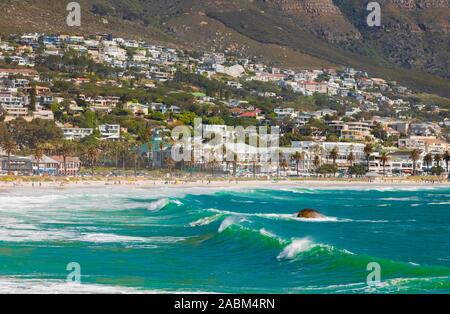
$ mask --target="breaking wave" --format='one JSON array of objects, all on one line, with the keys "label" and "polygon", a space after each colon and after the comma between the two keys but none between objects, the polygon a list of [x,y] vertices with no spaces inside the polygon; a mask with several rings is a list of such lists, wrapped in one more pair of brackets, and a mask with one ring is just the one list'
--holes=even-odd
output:
[{"label": "breaking wave", "polygon": [[174,204],[178,206],[182,206],[183,205],[181,201],[177,200],[172,200],[164,198],[165,199],[160,199],[149,204],[147,208],[151,211],[158,211],[164,209],[167,205],[172,204]]}]

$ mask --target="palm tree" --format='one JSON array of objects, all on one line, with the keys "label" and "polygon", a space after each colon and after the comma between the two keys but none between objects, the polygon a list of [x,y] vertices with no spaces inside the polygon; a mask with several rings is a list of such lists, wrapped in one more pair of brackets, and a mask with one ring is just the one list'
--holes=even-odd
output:
[{"label": "palm tree", "polygon": [[426,165],[427,167],[427,171],[431,170],[430,169],[430,163],[431,165],[433,161],[433,157],[431,153],[427,153],[429,154],[426,154],[423,160],[423,161]]},{"label": "palm tree", "polygon": [[90,144],[86,149],[85,153],[87,157],[90,162],[91,170],[91,175],[94,176],[94,168],[100,154],[101,153],[100,150],[96,144]]},{"label": "palm tree", "polygon": [[[220,163],[216,154],[212,148],[210,156],[209,166],[211,170],[211,176],[214,177],[215,175],[215,170],[220,164]],[[256,176],[256,164],[257,160],[255,160],[253,161],[254,171],[254,176]]]},{"label": "palm tree", "polygon": [[190,159],[185,162],[186,167],[190,169],[191,175],[192,177],[194,169],[196,164],[195,161],[195,151],[192,147],[190,154]]},{"label": "palm tree", "polygon": [[7,157],[8,165],[8,175],[10,175],[12,174],[11,167],[11,155],[14,154],[17,148],[17,146],[16,142],[10,139],[7,139],[0,145],[7,154],[8,158]]},{"label": "palm tree", "polygon": [[319,144],[318,144],[314,146],[313,150],[317,158],[318,156],[320,160],[321,163],[322,161],[322,157],[324,152],[324,148]]},{"label": "palm tree", "polygon": [[170,175],[172,175],[172,170],[175,165],[175,161],[170,157],[172,156],[167,156],[169,157],[164,158],[164,163],[165,165],[169,170]]},{"label": "palm tree", "polygon": [[285,173],[286,176],[286,170],[289,165],[289,164],[286,158],[282,157],[282,159],[280,163],[281,168],[282,168]]},{"label": "palm tree", "polygon": [[384,151],[383,151],[380,156],[380,160],[382,164],[383,168],[383,174],[385,177],[386,173],[386,163],[389,161],[390,157],[388,152]]},{"label": "palm tree", "polygon": [[299,166],[300,162],[304,160],[305,158],[305,153],[303,152],[296,152],[291,156],[292,160],[295,161],[296,165],[297,176],[299,176]]},{"label": "palm tree", "polygon": [[135,145],[132,150],[131,155],[133,162],[134,176],[137,177],[138,166],[140,155],[139,150],[139,146],[137,145]]},{"label": "palm tree", "polygon": [[233,176],[236,177],[237,173],[238,158],[238,154],[237,153],[233,153]]},{"label": "palm tree", "polygon": [[122,161],[122,169],[124,176],[127,166],[127,160],[129,156],[129,152],[131,147],[131,144],[127,141],[125,141],[120,144],[119,148]]},{"label": "palm tree", "polygon": [[75,150],[75,146],[73,142],[65,140],[59,145],[58,150],[61,155],[63,158],[64,175],[67,176],[67,157],[71,157],[74,154]]},{"label": "palm tree", "polygon": [[419,160],[421,152],[417,149],[415,149],[410,152],[410,157],[413,162],[413,175],[416,175],[416,169],[417,161]]},{"label": "palm tree", "polygon": [[34,159],[36,160],[37,168],[37,175],[40,176],[40,162],[44,156],[44,153],[42,148],[40,147],[38,147],[34,150],[33,155]]},{"label": "palm tree", "polygon": [[449,171],[450,156],[449,151],[446,151],[443,155],[443,160],[444,160],[446,164],[446,169],[448,173]]},{"label": "palm tree", "polygon": [[441,161],[442,163],[442,156],[440,154],[436,154],[434,158],[434,161],[436,162],[438,169],[440,166]]},{"label": "palm tree", "polygon": [[354,153],[353,152],[352,150],[347,157],[347,161],[349,162],[351,167],[353,167],[355,160],[356,162],[356,157]]},{"label": "palm tree", "polygon": [[161,141],[159,144],[159,152],[161,155],[161,168],[164,168],[165,160],[163,151],[164,149],[164,143]]},{"label": "palm tree", "polygon": [[367,165],[367,171],[369,174],[370,170],[370,158],[373,152],[373,145],[370,143],[368,143],[364,148],[364,153],[366,157]]},{"label": "palm tree", "polygon": [[[336,161],[339,156],[339,149],[337,146],[333,148],[330,152],[330,158],[331,158],[333,162],[333,166],[334,166],[333,168],[335,171],[336,167]],[[336,176],[336,173],[334,173],[334,176]]]},{"label": "palm tree", "polygon": [[280,168],[283,157],[282,158],[282,153],[283,153],[281,149],[278,149],[276,153],[277,153],[277,177],[280,177]]},{"label": "palm tree", "polygon": [[317,155],[316,155],[313,161],[313,164],[315,168],[316,172],[317,176],[318,175],[320,166],[321,164],[321,160],[319,156]]}]

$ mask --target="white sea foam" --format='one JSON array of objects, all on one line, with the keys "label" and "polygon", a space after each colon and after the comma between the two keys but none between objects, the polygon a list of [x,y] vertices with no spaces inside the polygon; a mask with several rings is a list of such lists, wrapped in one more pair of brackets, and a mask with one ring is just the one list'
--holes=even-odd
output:
[{"label": "white sea foam", "polygon": [[269,238],[277,240],[280,244],[285,244],[287,241],[283,239],[277,235],[272,232],[267,230],[263,228],[259,230],[259,233],[264,236]]},{"label": "white sea foam", "polygon": [[158,211],[160,210],[169,204],[169,200],[167,199],[162,199],[155,201],[149,204],[147,208],[151,211]]},{"label": "white sea foam", "polygon": [[[100,232],[81,232],[76,228],[62,230],[60,229],[43,229],[33,225],[25,225],[26,229],[20,224],[15,225],[1,226],[0,229],[0,241],[7,242],[21,243],[22,242],[44,242],[48,241],[61,242],[61,241],[70,242],[101,243],[149,243],[153,244],[168,243],[174,243],[182,241],[188,238],[180,237],[139,237]],[[105,229],[94,229],[97,230],[107,230]]]},{"label": "white sea foam", "polygon": [[255,203],[255,201],[247,200],[233,200],[232,198],[231,202],[236,203],[246,204],[250,204]]},{"label": "white sea foam", "polygon": [[340,219],[336,217],[332,217],[314,218],[310,219],[297,217],[295,214],[289,214],[267,213],[243,213],[228,211],[220,210],[211,208],[207,211],[214,212],[220,214],[227,215],[231,215],[245,217],[259,217],[268,219],[281,220],[289,220],[305,222],[350,222],[354,220],[348,219]]},{"label": "white sea foam", "polygon": [[189,224],[191,227],[195,227],[208,225],[217,220],[222,216],[221,214],[217,214],[215,215],[198,219],[197,221],[192,222]]},{"label": "white sea foam", "polygon": [[315,246],[316,246],[312,240],[308,238],[305,238],[301,239],[294,239],[291,244],[290,244],[284,248],[282,252],[276,257],[280,260],[285,259],[292,259],[296,257],[300,253],[308,251]]},{"label": "white sea foam", "polygon": [[113,286],[92,284],[82,284],[68,283],[62,280],[23,279],[6,277],[0,277],[0,294],[116,294],[159,293],[156,291],[143,291],[131,288],[117,286]]},{"label": "white sea foam", "polygon": [[151,239],[147,238],[139,237],[125,236],[113,234],[105,233],[84,233],[69,239],[74,240],[82,242],[101,243],[117,243],[138,242],[147,242]]},{"label": "white sea foam", "polygon": [[297,194],[315,194],[319,192],[321,192],[317,189],[300,189],[288,188],[280,188],[279,190],[281,191],[294,193]]},{"label": "white sea foam", "polygon": [[31,279],[20,277],[0,277],[0,294],[162,294],[166,293],[175,294],[217,294],[217,292],[196,291],[182,290],[175,290],[171,291],[167,290],[152,290],[137,288],[127,287],[116,285],[108,285],[88,283],[69,283],[63,280],[47,279]]},{"label": "white sea foam", "polygon": [[441,277],[410,278],[399,278],[389,279],[369,287],[366,282],[342,284],[323,286],[314,286],[298,287],[288,290],[292,292],[301,291],[309,291],[335,293],[391,293],[408,292],[413,284],[415,286],[417,285],[426,284],[433,281],[444,282],[448,281],[450,277],[446,277]]},{"label": "white sea foam", "polygon": [[183,204],[181,201],[177,200],[172,200],[165,198],[164,199],[160,199],[149,204],[147,208],[151,211],[158,211],[162,209],[171,203],[174,204],[175,204],[178,206],[182,206]]},{"label": "white sea foam", "polygon": [[419,200],[419,198],[414,196],[415,197],[404,197],[397,198],[395,197],[383,198],[380,200],[389,201],[415,201]]},{"label": "white sea foam", "polygon": [[219,234],[220,233],[224,231],[233,225],[246,221],[242,217],[232,216],[229,217],[225,218],[223,222],[221,224],[218,230]]}]

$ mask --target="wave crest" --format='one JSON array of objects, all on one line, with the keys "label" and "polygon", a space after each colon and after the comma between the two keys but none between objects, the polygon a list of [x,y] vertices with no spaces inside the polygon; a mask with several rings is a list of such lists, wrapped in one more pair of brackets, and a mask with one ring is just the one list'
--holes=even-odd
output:
[{"label": "wave crest", "polygon": [[181,206],[183,205],[182,202],[181,202],[177,200],[172,200],[165,198],[164,199],[160,199],[156,201],[150,203],[147,208],[148,208],[149,211],[151,211],[155,212],[161,210],[170,204],[176,204],[177,206]]},{"label": "wave crest", "polygon": [[237,224],[241,222],[244,222],[245,220],[244,218],[235,216],[232,216],[225,218],[223,222],[221,224],[218,230],[219,233],[221,233],[233,225]]},{"label": "wave crest", "polygon": [[285,247],[281,253],[276,258],[280,260],[285,259],[292,259],[294,258],[298,255],[303,252],[309,251],[311,249],[316,246],[312,240],[308,238],[305,238],[301,239],[296,239],[292,241],[292,243]]}]

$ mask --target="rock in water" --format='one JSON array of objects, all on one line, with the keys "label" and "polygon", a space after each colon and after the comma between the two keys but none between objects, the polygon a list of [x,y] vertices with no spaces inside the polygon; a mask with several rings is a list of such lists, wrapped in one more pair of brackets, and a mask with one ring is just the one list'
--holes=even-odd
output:
[{"label": "rock in water", "polygon": [[312,209],[305,209],[301,211],[300,211],[297,216],[299,218],[315,219],[320,218],[324,218],[326,217],[319,212],[319,211]]}]

